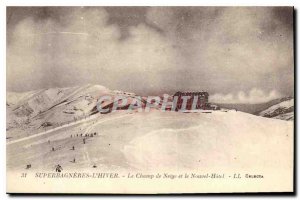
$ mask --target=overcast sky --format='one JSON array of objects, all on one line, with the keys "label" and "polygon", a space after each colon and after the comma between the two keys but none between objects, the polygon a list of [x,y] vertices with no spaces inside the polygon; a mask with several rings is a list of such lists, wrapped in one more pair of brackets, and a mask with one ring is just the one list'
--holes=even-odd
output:
[{"label": "overcast sky", "polygon": [[123,90],[143,95],[155,95],[163,93],[173,94],[177,91],[194,91],[205,90],[209,92],[213,100],[223,102],[257,103],[288,95],[293,95],[294,91],[293,40],[293,8],[250,7],[246,8],[191,7],[97,7],[8,7],[7,12],[7,91],[26,91],[44,88],[57,87],[67,87],[90,83],[103,85],[111,89]]}]

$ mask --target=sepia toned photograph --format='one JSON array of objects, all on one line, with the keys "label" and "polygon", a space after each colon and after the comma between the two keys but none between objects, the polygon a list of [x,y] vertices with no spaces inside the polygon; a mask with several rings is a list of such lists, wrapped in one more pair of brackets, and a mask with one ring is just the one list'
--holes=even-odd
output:
[{"label": "sepia toned photograph", "polygon": [[199,7],[195,6],[179,7],[71,7],[29,7],[7,6],[6,11],[6,193],[97,194],[166,194],[259,193],[294,193],[294,69],[294,7]]}]

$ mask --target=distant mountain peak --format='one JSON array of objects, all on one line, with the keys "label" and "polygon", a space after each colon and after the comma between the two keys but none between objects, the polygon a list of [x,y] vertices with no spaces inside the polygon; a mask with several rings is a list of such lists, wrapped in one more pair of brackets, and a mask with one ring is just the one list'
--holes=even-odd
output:
[{"label": "distant mountain peak", "polygon": [[278,119],[287,120],[294,120],[294,99],[291,97],[286,97],[284,98],[280,98],[281,102],[271,106],[265,110],[260,112],[259,115],[265,117]]}]

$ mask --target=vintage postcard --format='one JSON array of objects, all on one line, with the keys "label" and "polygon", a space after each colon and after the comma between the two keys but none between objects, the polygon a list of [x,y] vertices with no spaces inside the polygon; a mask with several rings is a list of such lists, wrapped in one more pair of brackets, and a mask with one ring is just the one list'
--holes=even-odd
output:
[{"label": "vintage postcard", "polygon": [[152,194],[222,193],[294,192],[294,74],[293,7],[9,7],[7,9],[6,90],[6,145],[7,193]]}]

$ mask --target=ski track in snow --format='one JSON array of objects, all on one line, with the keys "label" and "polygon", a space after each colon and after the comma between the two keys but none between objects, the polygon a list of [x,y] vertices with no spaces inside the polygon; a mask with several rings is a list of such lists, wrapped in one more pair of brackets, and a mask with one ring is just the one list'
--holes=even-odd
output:
[{"label": "ski track in snow", "polygon": [[[81,123],[86,123],[86,122],[94,120],[96,117],[97,119],[97,115],[95,116],[93,116],[87,119],[85,119],[75,122],[68,124],[66,124],[62,126],[42,132],[35,134],[31,136],[26,137],[19,139],[13,141],[7,142],[7,146],[8,145],[14,144],[19,142],[28,140],[34,138],[54,132],[67,127],[71,127],[77,125]],[[116,117],[107,119],[100,121],[99,121],[87,129],[85,132],[86,133],[91,130],[91,128],[100,123],[101,123],[112,120],[124,117],[127,115],[121,115]]]}]

